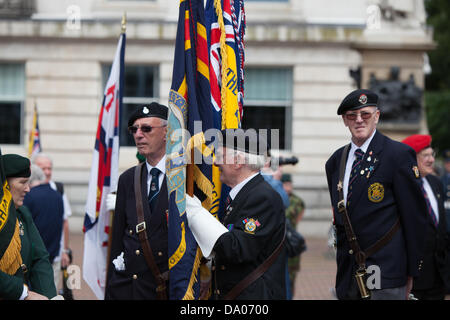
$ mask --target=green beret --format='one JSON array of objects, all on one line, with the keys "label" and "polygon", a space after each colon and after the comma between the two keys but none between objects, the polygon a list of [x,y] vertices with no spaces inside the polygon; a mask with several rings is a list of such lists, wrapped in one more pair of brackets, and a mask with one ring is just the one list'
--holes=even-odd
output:
[{"label": "green beret", "polygon": [[285,183],[283,182],[292,182],[292,179],[291,174],[285,174],[287,173],[283,174],[282,173],[281,180],[280,178],[281,182]]},{"label": "green beret", "polygon": [[29,159],[16,154],[4,154],[3,157],[3,164],[6,177],[30,177],[31,173],[30,165],[30,161]]}]

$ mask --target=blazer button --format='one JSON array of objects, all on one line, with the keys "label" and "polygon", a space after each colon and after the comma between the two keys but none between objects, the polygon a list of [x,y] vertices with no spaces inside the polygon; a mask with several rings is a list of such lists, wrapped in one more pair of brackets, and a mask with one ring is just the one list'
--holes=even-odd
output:
[{"label": "blazer button", "polygon": [[160,250],[158,253],[158,257],[159,255],[160,257],[164,255],[163,254]]},{"label": "blazer button", "polygon": [[351,254],[353,254],[353,250],[351,248],[348,253]]},{"label": "blazer button", "polygon": [[131,228],[129,231],[130,236],[131,235],[133,234],[133,230]]},{"label": "blazer button", "polygon": [[135,281],[138,277],[135,273],[132,277]]},{"label": "blazer button", "polygon": [[140,253],[140,250],[136,250],[135,253],[137,255],[141,254]]}]

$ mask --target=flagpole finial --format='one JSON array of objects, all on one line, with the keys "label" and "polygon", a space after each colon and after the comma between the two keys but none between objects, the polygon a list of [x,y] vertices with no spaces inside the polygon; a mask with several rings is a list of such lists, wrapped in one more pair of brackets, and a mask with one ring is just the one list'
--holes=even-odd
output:
[{"label": "flagpole finial", "polygon": [[125,33],[126,31],[126,22],[127,24],[126,12],[124,12],[122,18],[121,25],[121,29],[122,33]]}]

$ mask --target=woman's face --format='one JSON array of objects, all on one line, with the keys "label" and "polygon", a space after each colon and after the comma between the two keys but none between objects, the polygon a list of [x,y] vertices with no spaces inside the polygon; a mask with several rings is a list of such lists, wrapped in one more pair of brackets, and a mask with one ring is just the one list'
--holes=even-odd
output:
[{"label": "woman's face", "polygon": [[11,194],[16,208],[17,208],[23,205],[23,201],[25,196],[30,190],[29,182],[29,178],[21,177],[9,177],[11,178],[7,178],[8,183],[10,187]]}]

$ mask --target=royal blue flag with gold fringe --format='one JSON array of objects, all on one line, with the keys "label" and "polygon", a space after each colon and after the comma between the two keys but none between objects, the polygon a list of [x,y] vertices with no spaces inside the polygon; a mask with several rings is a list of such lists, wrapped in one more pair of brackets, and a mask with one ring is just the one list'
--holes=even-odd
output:
[{"label": "royal blue flag with gold fringe", "polygon": [[211,94],[209,82],[209,62],[203,0],[180,0],[179,16],[175,50],[172,83],[169,98],[169,109],[166,154],[166,170],[169,198],[169,213],[168,217],[169,239],[168,243],[169,249],[170,290],[169,295],[170,299],[197,299],[199,295],[200,267],[201,251],[198,247],[194,237],[188,226],[185,209],[185,195],[189,190],[189,185],[193,185],[193,192],[202,202],[203,207],[210,211],[214,206],[213,199],[212,166],[212,151],[208,146],[211,141],[205,141],[204,132],[213,127],[213,110],[211,106]]}]

